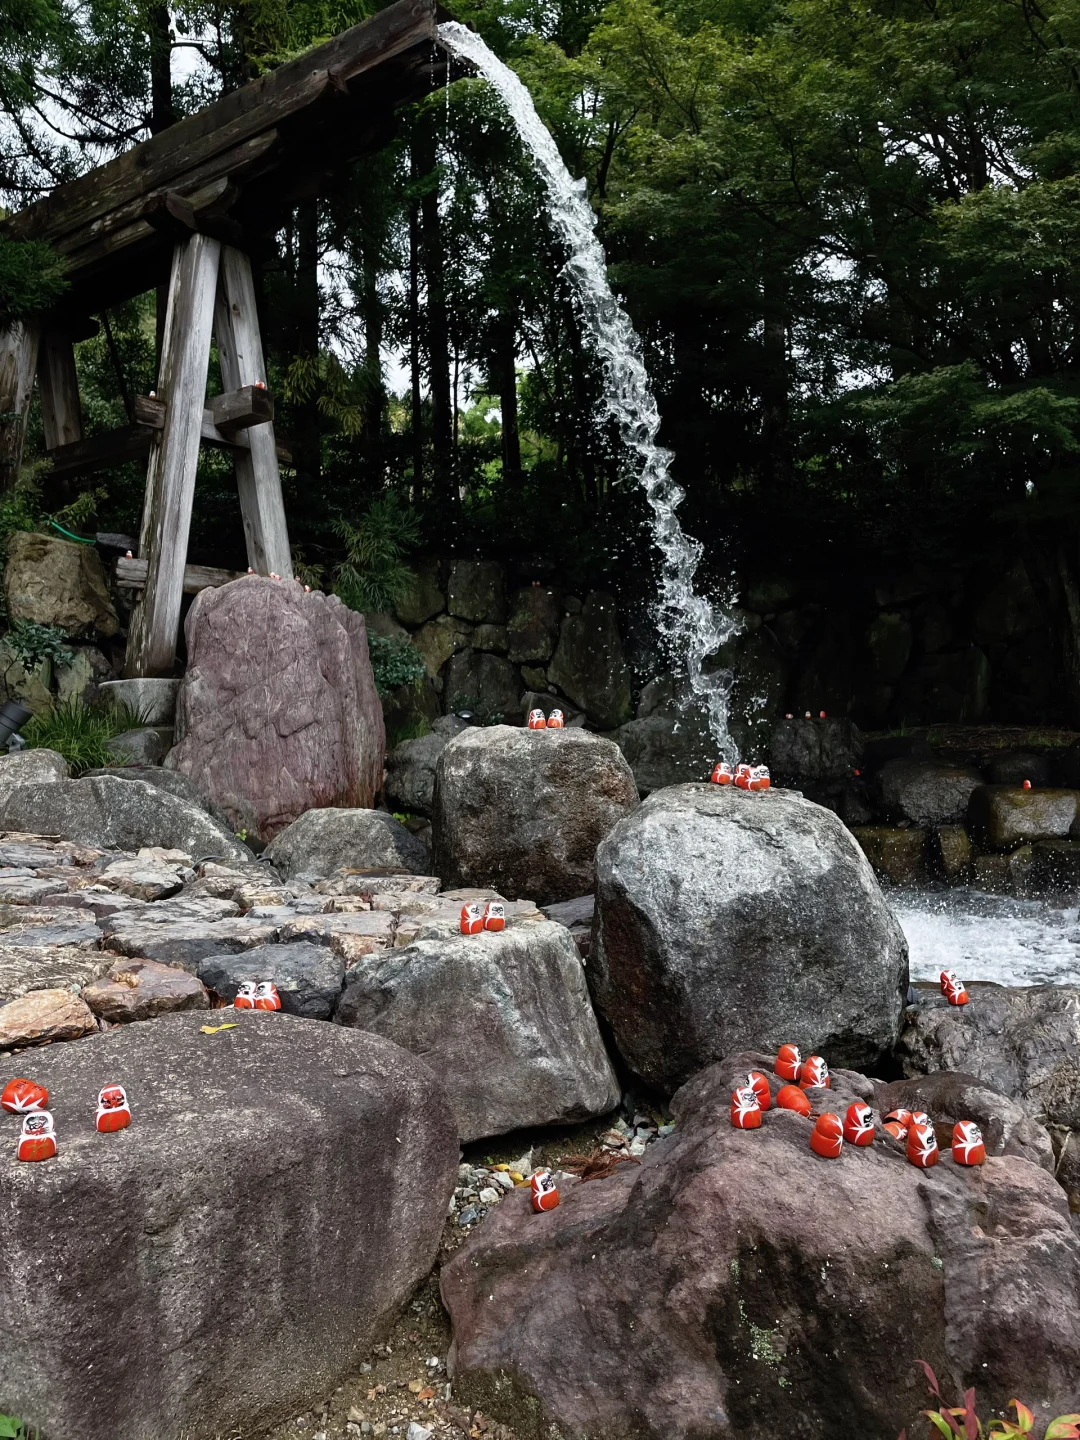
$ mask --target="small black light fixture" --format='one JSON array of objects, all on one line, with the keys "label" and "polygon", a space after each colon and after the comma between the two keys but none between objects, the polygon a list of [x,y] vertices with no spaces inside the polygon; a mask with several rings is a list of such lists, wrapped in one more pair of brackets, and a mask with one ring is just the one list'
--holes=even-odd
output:
[{"label": "small black light fixture", "polygon": [[16,734],[31,717],[33,712],[18,700],[9,700],[0,709],[0,748],[5,747],[12,736]]}]

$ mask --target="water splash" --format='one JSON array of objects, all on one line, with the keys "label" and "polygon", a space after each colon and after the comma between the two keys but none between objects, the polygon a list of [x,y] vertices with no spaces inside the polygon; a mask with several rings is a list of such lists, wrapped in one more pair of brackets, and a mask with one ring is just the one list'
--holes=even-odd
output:
[{"label": "water splash", "polygon": [[694,591],[693,583],[703,546],[683,532],[675,513],[684,493],[668,473],[672,454],[655,443],[661,420],[644,365],[640,339],[607,281],[605,253],[595,234],[596,217],[586,196],[585,182],[571,177],[548,130],[539,118],[529,92],[515,74],[497,58],[480,37],[455,21],[439,25],[438,40],[448,52],[472,65],[497,91],[545,181],[551,218],[571,257],[566,266],[574,284],[579,313],[603,362],[605,411],[616,423],[625,444],[637,458],[641,484],[650,507],[652,535],[662,559],[654,616],[662,639],[676,661],[684,663],[693,699],[705,709],[717,751],[732,762],[739,757],[727,726],[733,677],[729,670],[705,671],[705,661],[739,629],[737,621]]}]

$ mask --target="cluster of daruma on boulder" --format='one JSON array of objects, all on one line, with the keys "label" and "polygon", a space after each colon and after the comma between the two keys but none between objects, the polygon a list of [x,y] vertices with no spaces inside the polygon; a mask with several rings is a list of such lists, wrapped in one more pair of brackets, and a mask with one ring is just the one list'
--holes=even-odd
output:
[{"label": "cluster of daruma on boulder", "polygon": [[[832,1088],[827,1063],[817,1055],[802,1061],[798,1046],[788,1043],[780,1047],[773,1067],[775,1076],[783,1082],[774,1099],[769,1078],[763,1071],[749,1071],[745,1083],[732,1091],[730,1118],[732,1127],[739,1130],[760,1130],[764,1114],[775,1104],[778,1109],[787,1109],[815,1122],[809,1136],[809,1148],[822,1159],[838,1159],[845,1143],[862,1149],[874,1145],[877,1128],[874,1113],[869,1105],[860,1101],[849,1104],[844,1119],[832,1111],[815,1113],[806,1091]],[[882,1119],[881,1130],[893,1141],[905,1143],[907,1161],[923,1170],[938,1164],[940,1154],[933,1121],[926,1112],[895,1108]],[[977,1167],[986,1161],[985,1145],[979,1128],[973,1121],[962,1121],[953,1126],[951,1151],[954,1164]]]}]

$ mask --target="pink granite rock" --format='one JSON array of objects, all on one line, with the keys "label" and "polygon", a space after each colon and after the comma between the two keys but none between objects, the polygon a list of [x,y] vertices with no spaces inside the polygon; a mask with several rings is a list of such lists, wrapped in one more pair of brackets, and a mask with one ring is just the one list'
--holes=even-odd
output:
[{"label": "pink granite rock", "polygon": [[177,701],[177,743],[166,764],[190,777],[227,813],[237,829],[267,841],[307,810],[328,807],[362,808],[372,806],[381,782],[385,744],[382,712],[369,659],[364,618],[333,597],[305,591],[299,583],[247,576],[224,586],[201,591],[185,622],[189,664]]}]

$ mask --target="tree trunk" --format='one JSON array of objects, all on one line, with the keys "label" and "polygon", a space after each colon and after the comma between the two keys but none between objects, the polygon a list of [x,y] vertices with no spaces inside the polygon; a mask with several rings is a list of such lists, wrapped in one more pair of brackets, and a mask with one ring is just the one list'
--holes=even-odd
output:
[{"label": "tree trunk", "polygon": [[514,492],[520,492],[523,482],[518,417],[516,366],[516,318],[514,309],[501,313],[493,328],[492,369],[492,385],[500,400],[502,445],[502,467],[504,484]]},{"label": "tree trunk", "polygon": [[[145,12],[146,30],[149,43],[151,108],[149,122],[150,135],[156,135],[174,124],[176,119],[171,76],[171,45],[169,9],[167,4],[151,4]],[[159,366],[163,342],[169,284],[163,283],[156,288],[156,371]]]},{"label": "tree trunk", "polygon": [[[297,241],[295,281],[296,291],[296,354],[306,359],[316,360],[319,348],[318,233],[317,201],[312,199],[300,202],[296,209]],[[296,405],[295,458],[298,480],[317,486],[321,472],[320,428],[317,384],[309,397]]]},{"label": "tree trunk", "polygon": [[[419,203],[414,199],[409,204],[409,294],[408,298],[411,395],[412,463],[413,470],[412,499],[414,505],[419,505],[424,497],[424,443],[421,377],[421,342],[419,296],[420,244],[420,224]],[[411,157],[412,179],[416,179],[416,155],[414,150]]]},{"label": "tree trunk", "polygon": [[416,134],[417,166],[426,186],[421,199],[421,248],[427,295],[427,322],[426,326],[429,388],[431,398],[434,463],[434,490],[437,504],[449,519],[456,515],[457,501],[453,469],[451,371],[449,324],[445,285],[445,255],[439,204],[436,145],[429,116],[418,123]]}]

